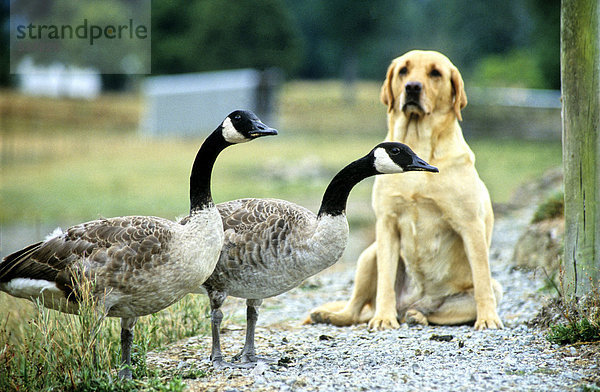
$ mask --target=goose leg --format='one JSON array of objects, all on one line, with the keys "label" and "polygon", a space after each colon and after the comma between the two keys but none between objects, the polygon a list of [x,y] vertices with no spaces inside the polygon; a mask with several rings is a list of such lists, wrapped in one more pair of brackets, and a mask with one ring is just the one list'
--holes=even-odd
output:
[{"label": "goose leg", "polygon": [[212,344],[210,359],[211,359],[213,367],[220,368],[239,367],[225,361],[224,361],[221,350],[220,337],[220,326],[223,318],[223,314],[220,308],[226,298],[226,294],[222,292],[208,291],[211,309],[211,322]]},{"label": "goose leg", "polygon": [[254,365],[258,362],[275,362],[274,360],[256,356],[255,349],[255,329],[258,316],[258,308],[262,303],[262,299],[247,299],[247,325],[245,343],[242,351],[233,358],[235,360],[239,360],[243,363]]},{"label": "goose leg", "polygon": [[121,347],[122,365],[121,369],[118,374],[121,379],[132,379],[131,358],[131,349],[133,341],[133,328],[137,321],[137,318],[121,318]]}]

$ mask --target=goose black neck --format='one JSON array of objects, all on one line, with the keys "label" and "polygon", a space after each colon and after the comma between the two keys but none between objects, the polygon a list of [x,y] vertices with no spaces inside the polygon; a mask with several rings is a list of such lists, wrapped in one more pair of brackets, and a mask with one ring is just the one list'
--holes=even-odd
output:
[{"label": "goose black neck", "polygon": [[325,214],[335,216],[345,213],[348,197],[350,192],[354,186],[364,179],[377,173],[368,155],[351,163],[341,170],[332,180],[328,186],[324,194],[318,216],[319,217]]},{"label": "goose black neck", "polygon": [[196,210],[205,208],[213,204],[211,192],[211,176],[214,164],[220,152],[232,144],[224,140],[220,127],[208,136],[200,148],[196,156],[192,169],[190,177],[190,213]]}]

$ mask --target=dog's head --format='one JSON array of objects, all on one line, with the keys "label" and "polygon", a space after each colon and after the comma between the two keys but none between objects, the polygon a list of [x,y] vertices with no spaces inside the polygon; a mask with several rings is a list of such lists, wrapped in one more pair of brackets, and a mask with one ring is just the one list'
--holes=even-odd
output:
[{"label": "dog's head", "polygon": [[467,98],[464,89],[464,82],[458,70],[447,57],[438,52],[432,51],[419,51],[415,50],[407,53],[393,60],[388,68],[386,78],[381,89],[381,100],[388,108],[388,113],[396,110],[408,117],[414,116],[423,117],[438,112],[453,111],[458,120],[462,120],[461,111],[467,104]]}]

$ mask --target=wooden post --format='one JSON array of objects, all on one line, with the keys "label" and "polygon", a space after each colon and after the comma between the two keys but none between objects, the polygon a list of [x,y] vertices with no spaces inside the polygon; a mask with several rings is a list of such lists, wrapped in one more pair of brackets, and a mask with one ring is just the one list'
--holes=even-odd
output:
[{"label": "wooden post", "polygon": [[592,287],[598,288],[600,275],[600,89],[600,68],[599,29],[600,12],[597,0],[562,0],[561,5],[561,73],[563,133],[562,135],[565,196],[565,233],[564,262],[565,274],[564,287],[568,298],[576,298],[589,292]]}]

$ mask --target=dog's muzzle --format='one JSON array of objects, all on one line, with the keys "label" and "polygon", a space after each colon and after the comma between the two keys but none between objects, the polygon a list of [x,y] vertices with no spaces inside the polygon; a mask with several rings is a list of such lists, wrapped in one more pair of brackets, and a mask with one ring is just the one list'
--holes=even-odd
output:
[{"label": "dog's muzzle", "polygon": [[421,104],[421,94],[423,86],[421,82],[413,81],[405,83],[405,101],[403,106],[403,110],[409,109],[409,106],[415,106],[419,110],[423,111]]}]

